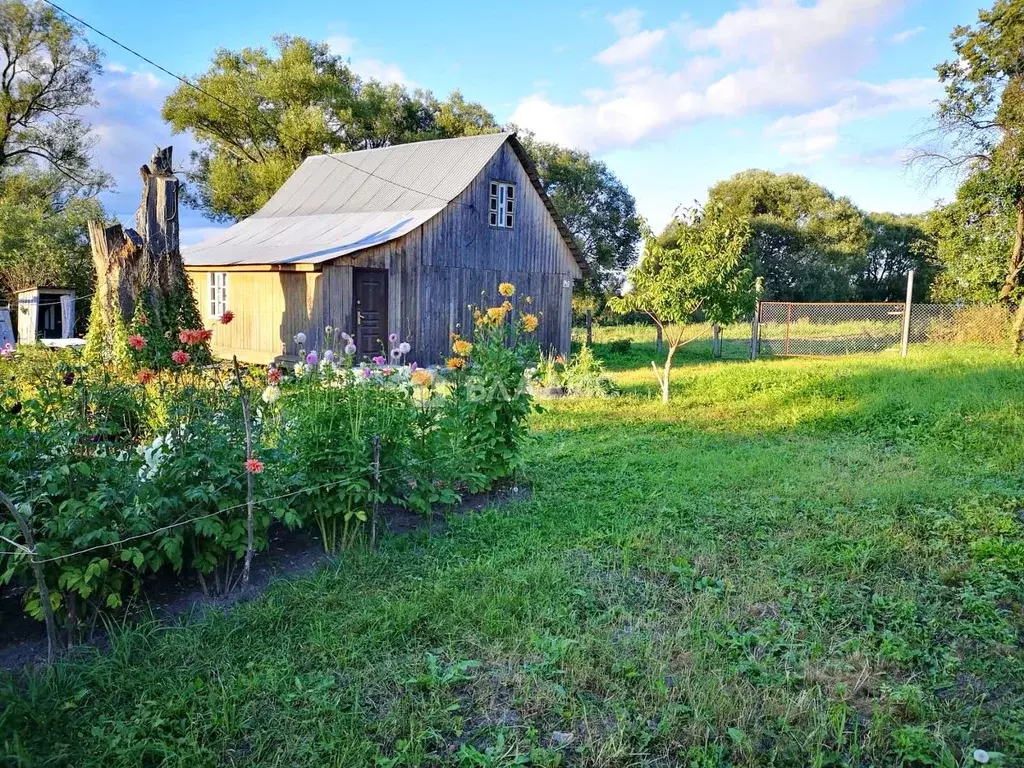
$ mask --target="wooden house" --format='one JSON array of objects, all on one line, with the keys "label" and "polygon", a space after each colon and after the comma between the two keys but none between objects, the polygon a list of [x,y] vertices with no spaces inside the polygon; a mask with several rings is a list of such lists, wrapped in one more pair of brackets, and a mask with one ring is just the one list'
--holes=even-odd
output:
[{"label": "wooden house", "polygon": [[[543,190],[531,160],[513,133],[497,133],[308,158],[257,213],[182,253],[202,311],[213,331],[213,353],[260,364],[297,353],[296,333],[305,333],[307,349],[320,348],[326,325],[355,335],[360,355],[377,354],[391,332],[413,346],[410,359],[422,364],[440,363],[450,350],[450,333],[471,334],[471,305],[501,303],[496,288],[501,281],[515,284],[518,298],[532,297],[531,310],[542,318],[538,334],[542,347],[567,353],[570,345],[571,295],[574,281],[582,276],[583,263],[575,242]],[[216,319],[229,309],[235,317],[229,325],[217,324]]]}]

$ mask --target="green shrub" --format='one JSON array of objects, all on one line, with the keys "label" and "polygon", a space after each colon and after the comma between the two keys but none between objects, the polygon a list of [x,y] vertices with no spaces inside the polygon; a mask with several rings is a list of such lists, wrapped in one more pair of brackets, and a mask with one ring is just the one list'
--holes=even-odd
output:
[{"label": "green shrub", "polygon": [[612,353],[622,355],[630,353],[632,346],[632,340],[627,338],[620,339],[616,339],[610,342],[609,349]]}]

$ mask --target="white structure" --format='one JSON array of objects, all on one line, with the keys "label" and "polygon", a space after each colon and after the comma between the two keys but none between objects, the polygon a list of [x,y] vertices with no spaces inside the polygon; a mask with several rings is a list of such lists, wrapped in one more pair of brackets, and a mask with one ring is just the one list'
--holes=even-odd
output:
[{"label": "white structure", "polygon": [[41,341],[73,338],[75,325],[75,302],[76,294],[73,289],[46,287],[37,286],[16,292],[17,331],[19,344],[31,344]]},{"label": "white structure", "polygon": [[11,320],[10,309],[7,307],[0,307],[0,348],[4,348],[7,344],[14,345],[15,339]]}]

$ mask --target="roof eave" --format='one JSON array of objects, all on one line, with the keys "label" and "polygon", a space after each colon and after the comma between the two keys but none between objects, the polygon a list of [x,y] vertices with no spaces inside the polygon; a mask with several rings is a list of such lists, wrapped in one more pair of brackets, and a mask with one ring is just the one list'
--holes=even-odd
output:
[{"label": "roof eave", "polygon": [[583,276],[589,275],[589,270],[574,237],[565,224],[550,198],[544,189],[536,167],[525,148],[513,132],[507,139],[527,173],[547,209],[555,222],[558,230],[573,256]]}]

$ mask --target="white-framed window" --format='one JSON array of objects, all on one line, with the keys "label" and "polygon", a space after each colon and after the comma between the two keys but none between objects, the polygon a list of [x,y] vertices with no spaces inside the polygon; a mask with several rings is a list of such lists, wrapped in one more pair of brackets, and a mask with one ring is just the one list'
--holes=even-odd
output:
[{"label": "white-framed window", "polygon": [[490,181],[489,225],[501,228],[512,228],[514,223],[515,193],[515,185],[508,182]]},{"label": "white-framed window", "polygon": [[227,286],[227,273],[223,272],[208,272],[208,295],[209,313],[211,317],[218,318],[222,316],[228,309]]}]

